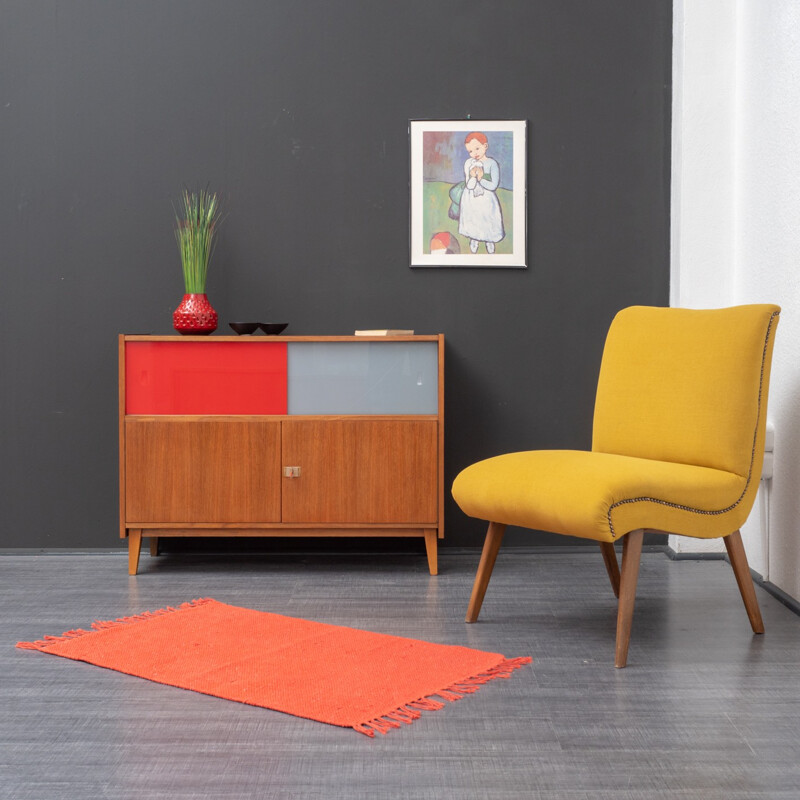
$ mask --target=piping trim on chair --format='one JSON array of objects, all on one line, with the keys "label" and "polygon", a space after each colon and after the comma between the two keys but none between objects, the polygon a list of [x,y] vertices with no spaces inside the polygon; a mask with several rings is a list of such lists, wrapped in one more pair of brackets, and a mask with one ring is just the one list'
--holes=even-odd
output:
[{"label": "piping trim on chair", "polygon": [[737,500],[727,507],[719,510],[704,510],[682,505],[651,497],[639,497],[626,499],[615,502],[608,508],[607,517],[612,540],[616,538],[616,534],[611,517],[612,512],[617,506],[640,502],[650,502],[688,512],[704,515],[714,516],[726,513],[737,507],[746,495],[752,479],[757,437],[761,415],[764,370],[768,346],[774,321],[780,312],[776,311],[771,316],[769,322],[762,353],[762,358],[757,405],[757,414],[751,453],[751,458],[745,487]]}]

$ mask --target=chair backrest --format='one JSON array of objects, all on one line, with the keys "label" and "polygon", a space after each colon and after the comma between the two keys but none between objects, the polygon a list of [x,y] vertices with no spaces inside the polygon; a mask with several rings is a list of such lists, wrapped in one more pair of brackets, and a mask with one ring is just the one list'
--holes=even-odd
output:
[{"label": "chair backrest", "polygon": [[764,304],[707,310],[643,307],[631,307],[620,311],[612,322],[605,345],[596,396],[592,450],[715,468],[747,477],[754,494],[762,468],[768,389],[774,334],[781,308]]}]

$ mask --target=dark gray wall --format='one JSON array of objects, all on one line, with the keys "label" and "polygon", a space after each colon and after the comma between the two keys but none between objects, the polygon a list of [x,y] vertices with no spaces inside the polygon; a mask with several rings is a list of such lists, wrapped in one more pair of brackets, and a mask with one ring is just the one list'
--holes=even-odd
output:
[{"label": "dark gray wall", "polygon": [[[0,1],[0,197],[3,469],[0,547],[117,547],[117,332],[171,333],[171,313],[184,292],[173,231],[173,203],[183,186],[209,186],[225,196],[228,215],[211,267],[208,293],[221,318],[289,321],[292,334],[339,334],[366,327],[404,327],[447,334],[446,479],[476,459],[510,449],[588,446],[594,388],[605,329],[616,310],[631,303],[668,303],[671,2],[667,0],[425,0],[217,0],[4,0]],[[411,270],[408,266],[408,118],[461,118],[529,120],[528,270]],[[447,510],[448,544],[472,545],[482,537],[483,523],[465,519],[451,502]],[[532,541],[520,531],[510,542]]]}]

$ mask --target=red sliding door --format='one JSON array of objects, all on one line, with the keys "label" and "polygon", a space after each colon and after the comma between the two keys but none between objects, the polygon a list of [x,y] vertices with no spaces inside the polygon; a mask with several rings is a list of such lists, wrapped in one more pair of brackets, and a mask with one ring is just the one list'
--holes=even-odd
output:
[{"label": "red sliding door", "polygon": [[131,415],[285,415],[287,411],[287,346],[285,342],[173,342],[158,341],[154,342],[126,342],[125,363],[126,413]]}]

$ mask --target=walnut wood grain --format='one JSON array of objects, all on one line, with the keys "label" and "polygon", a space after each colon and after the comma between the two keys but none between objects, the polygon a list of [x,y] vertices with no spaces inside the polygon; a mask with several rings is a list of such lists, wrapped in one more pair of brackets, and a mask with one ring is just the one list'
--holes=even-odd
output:
[{"label": "walnut wood grain", "polygon": [[426,550],[430,575],[438,575],[438,550],[437,529],[428,529],[424,531]]},{"label": "walnut wood grain", "polygon": [[125,468],[125,425],[126,399],[125,336],[120,334],[118,340],[118,421],[119,493],[119,515],[120,525],[119,532],[120,538],[124,538],[128,535],[125,521],[126,517]]},{"label": "walnut wood grain", "polygon": [[438,482],[439,486],[438,497],[438,507],[439,511],[438,524],[438,538],[444,538],[445,481],[444,476],[444,411],[445,383],[444,379],[445,359],[445,346],[444,335],[439,334],[438,339],[438,446],[439,451],[438,460]]},{"label": "walnut wood grain", "polygon": [[485,594],[503,538],[507,525],[491,522],[488,528],[478,569],[476,574],[465,620],[468,624],[476,622],[481,609]]},{"label": "walnut wood grain", "polygon": [[613,543],[607,542],[600,542],[599,544],[614,594],[619,599],[620,583],[620,572],[615,549]]},{"label": "walnut wood grain", "polygon": [[131,529],[128,533],[128,571],[129,575],[136,575],[138,571],[138,567],[140,558],[142,534],[142,529]]},{"label": "walnut wood grain", "polygon": [[757,634],[763,634],[765,630],[750,571],[740,532],[739,529],[723,539],[737,582],[753,632]]},{"label": "walnut wood grain", "polygon": [[283,479],[282,521],[290,523],[317,523],[346,522],[369,523],[418,523],[436,527],[438,522],[438,423],[427,420],[311,420],[286,418],[282,423],[282,466],[300,466],[301,477]]},{"label": "walnut wood grain", "polygon": [[335,335],[320,336],[316,335],[279,335],[275,336],[247,335],[242,336],[234,335],[195,336],[134,334],[122,335],[125,341],[136,342],[157,342],[161,341],[178,342],[196,341],[201,342],[236,342],[243,345],[254,344],[262,344],[266,341],[271,342],[354,342],[443,341],[443,334],[417,335],[373,336]]},{"label": "walnut wood grain", "polygon": [[126,437],[126,514],[128,523],[165,522],[241,523],[280,520],[280,421],[227,418],[223,420],[166,418],[128,418],[125,423]]},{"label": "walnut wood grain", "polygon": [[626,666],[630,640],[635,599],[643,540],[644,531],[640,529],[628,533],[623,540],[623,551],[617,623],[615,665],[618,669]]},{"label": "walnut wood grain", "polygon": [[[311,531],[321,528],[318,523],[251,522],[243,523],[239,522],[182,522],[146,521],[130,520],[129,524],[133,527],[142,527],[152,531],[163,531],[159,533],[151,533],[147,535],[179,535],[171,532],[182,528],[188,532],[184,535],[192,535],[189,531],[213,528],[218,533],[214,535],[239,535],[240,531],[245,529],[262,530],[264,533],[252,535],[277,536],[283,535],[280,531],[286,531],[288,536],[293,531]],[[423,536],[424,528],[418,523],[393,522],[388,524],[384,523],[354,523],[328,522],[324,524],[324,531],[330,530],[330,536],[343,536],[342,530],[383,531],[387,533],[396,530],[398,535]]]},{"label": "walnut wood grain", "polygon": [[400,538],[425,538],[427,529],[416,526],[402,527],[391,525],[354,525],[330,524],[309,526],[276,524],[271,526],[253,523],[246,524],[238,523],[233,526],[216,525],[212,527],[207,524],[196,527],[175,526],[149,523],[141,526],[145,537],[166,538],[194,538],[227,536],[246,537],[324,538],[360,537],[367,538],[385,537]]}]

